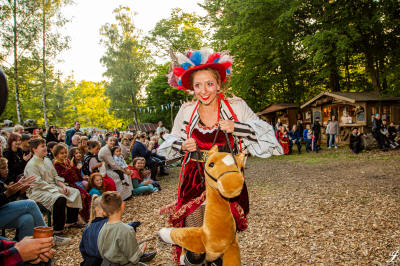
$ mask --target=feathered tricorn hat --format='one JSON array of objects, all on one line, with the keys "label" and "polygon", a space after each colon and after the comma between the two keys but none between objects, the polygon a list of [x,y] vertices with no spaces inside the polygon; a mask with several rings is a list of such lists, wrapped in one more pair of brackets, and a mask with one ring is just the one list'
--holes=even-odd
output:
[{"label": "feathered tricorn hat", "polygon": [[215,52],[210,48],[203,48],[200,50],[196,50],[187,52],[186,55],[179,53],[175,56],[176,55],[171,54],[174,64],[172,71],[169,75],[169,79],[168,81],[171,87],[184,90],[192,90],[190,83],[190,76],[194,71],[203,69],[208,68],[212,68],[218,71],[222,82],[225,82],[232,71],[233,60],[227,51],[219,52]]}]

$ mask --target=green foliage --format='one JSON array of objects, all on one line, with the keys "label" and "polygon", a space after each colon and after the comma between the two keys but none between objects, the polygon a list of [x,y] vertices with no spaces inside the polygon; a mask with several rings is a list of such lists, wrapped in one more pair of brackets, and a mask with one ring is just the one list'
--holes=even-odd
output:
[{"label": "green foliage", "polygon": [[295,0],[206,0],[202,6],[208,11],[207,21],[215,28],[213,45],[217,50],[228,49],[234,57],[235,61],[231,83],[232,91],[245,99],[251,107],[258,110],[273,102],[288,102],[301,103],[320,92],[325,90],[336,91],[365,91],[374,90],[381,93],[398,94],[399,86],[398,76],[400,64],[399,59],[400,25],[399,21],[400,1],[355,1],[333,0],[329,1]]},{"label": "green foliage", "polygon": [[147,40],[158,48],[162,55],[168,55],[170,50],[174,52],[180,52],[182,53],[189,49],[199,49],[204,46],[204,36],[201,22],[202,22],[201,18],[194,13],[184,13],[180,8],[176,8],[171,11],[171,16],[167,19],[162,19],[159,21],[151,32]]},{"label": "green foliage", "polygon": [[139,40],[139,34],[133,23],[133,15],[128,7],[120,7],[114,10],[114,12],[118,24],[107,24],[102,27],[100,31],[102,36],[101,42],[106,48],[106,54],[101,58],[101,62],[107,69],[103,75],[111,80],[106,86],[106,94],[111,100],[111,109],[116,112],[117,117],[121,118],[130,123],[134,122],[133,117],[136,117],[137,99],[138,92],[142,88],[146,81],[148,73],[149,61],[149,53],[146,48]]},{"label": "green foliage", "polygon": [[[173,102],[176,104],[172,109],[172,117],[174,118],[177,112],[177,107],[181,100],[187,100],[188,94],[182,90],[178,90],[169,86],[167,76],[170,62],[165,64],[157,66],[155,67],[156,74],[149,83],[146,87],[146,97],[143,102],[144,102],[144,106],[155,106],[157,107]],[[155,123],[161,120],[163,121],[165,126],[170,128],[172,127],[171,120],[171,109],[164,109],[163,111],[159,111],[150,113],[146,113],[140,114],[140,119],[144,122]]]}]

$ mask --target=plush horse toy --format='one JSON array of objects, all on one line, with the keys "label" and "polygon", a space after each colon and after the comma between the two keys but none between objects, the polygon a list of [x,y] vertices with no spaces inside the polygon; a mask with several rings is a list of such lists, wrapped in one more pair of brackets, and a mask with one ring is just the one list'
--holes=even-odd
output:
[{"label": "plush horse toy", "polygon": [[209,150],[207,159],[204,165],[206,189],[206,203],[204,219],[202,227],[174,228],[163,228],[159,231],[159,235],[162,241],[172,244],[176,244],[187,250],[197,253],[206,253],[206,261],[214,261],[221,257],[223,261],[223,265],[241,265],[240,254],[236,232],[236,224],[230,208],[229,199],[238,196],[241,192],[244,181],[242,170],[244,163],[244,155],[241,153],[233,157],[230,153],[222,152],[218,152],[218,147],[214,146]]}]

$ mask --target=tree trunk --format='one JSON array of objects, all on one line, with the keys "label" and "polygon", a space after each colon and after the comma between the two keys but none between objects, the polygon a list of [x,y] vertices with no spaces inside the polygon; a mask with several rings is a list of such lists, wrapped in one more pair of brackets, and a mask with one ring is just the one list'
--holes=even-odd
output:
[{"label": "tree trunk", "polygon": [[18,69],[17,48],[17,23],[16,18],[17,14],[16,5],[17,5],[16,0],[14,0],[13,13],[13,17],[14,23],[13,27],[14,43],[13,42],[14,48],[14,87],[16,102],[16,108],[18,123],[22,125],[21,111],[19,95],[18,80]]},{"label": "tree trunk", "polygon": [[366,67],[368,72],[369,72],[373,87],[375,92],[380,93],[381,88],[380,87],[379,80],[377,74],[377,72],[375,68],[372,56],[367,53],[366,54]]},{"label": "tree trunk", "polygon": [[43,59],[42,63],[43,67],[43,82],[42,95],[43,113],[44,117],[45,127],[48,128],[47,110],[46,105],[46,77],[45,58],[45,48],[46,40],[45,35],[46,31],[45,24],[45,0],[43,0]]},{"label": "tree trunk", "polygon": [[350,81],[351,83],[350,79],[349,64],[349,60],[347,55],[346,54],[345,69],[345,75],[346,83],[347,91],[350,91]]}]

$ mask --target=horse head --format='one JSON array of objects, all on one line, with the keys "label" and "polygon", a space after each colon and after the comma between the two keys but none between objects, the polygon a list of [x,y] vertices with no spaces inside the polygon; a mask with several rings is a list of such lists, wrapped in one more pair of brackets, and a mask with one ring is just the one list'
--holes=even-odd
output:
[{"label": "horse head", "polygon": [[236,155],[233,158],[232,154],[218,151],[218,146],[215,145],[209,150],[206,162],[204,167],[205,171],[205,178],[208,186],[216,190],[218,190],[221,195],[226,198],[234,198],[240,194],[243,186],[244,180],[243,174],[244,160],[244,154],[241,153]]}]

